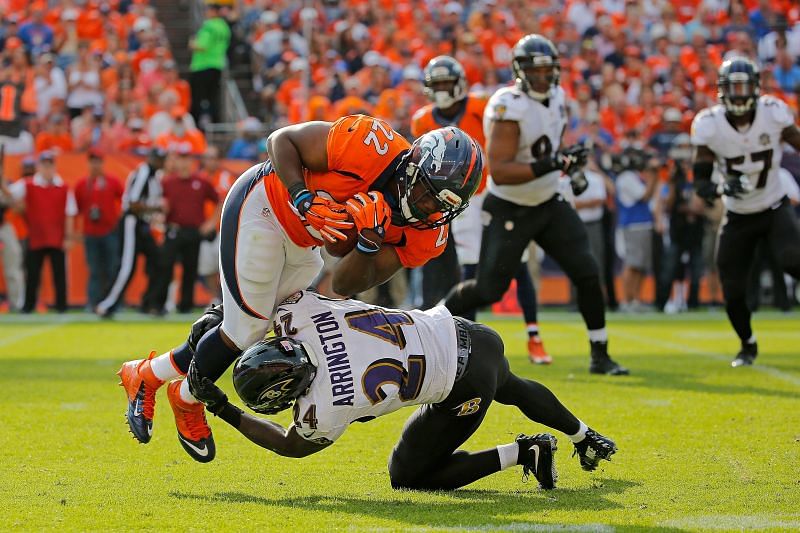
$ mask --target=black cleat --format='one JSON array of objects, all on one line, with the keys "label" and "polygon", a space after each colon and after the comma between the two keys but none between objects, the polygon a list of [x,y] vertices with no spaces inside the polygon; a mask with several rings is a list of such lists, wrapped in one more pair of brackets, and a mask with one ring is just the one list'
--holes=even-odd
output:
[{"label": "black cleat", "polygon": [[589,471],[595,470],[601,460],[611,461],[610,456],[617,452],[616,444],[610,439],[601,435],[590,428],[589,427],[583,440],[574,444],[574,448],[573,456],[578,455],[582,469]]},{"label": "black cleat", "polygon": [[758,350],[757,343],[755,342],[751,343],[743,342],[742,346],[735,359],[731,363],[731,367],[751,366],[757,356]]},{"label": "black cleat", "polygon": [[589,371],[591,374],[620,375],[630,375],[629,370],[612,360],[608,354],[607,348],[608,342],[590,342],[591,348],[591,361]]},{"label": "black cleat", "polygon": [[539,483],[539,487],[545,490],[550,490],[554,488],[558,478],[555,462],[554,453],[557,449],[557,439],[552,435],[545,433],[531,436],[520,434],[516,439],[520,449],[520,463],[523,467],[523,480],[527,480],[532,472]]}]

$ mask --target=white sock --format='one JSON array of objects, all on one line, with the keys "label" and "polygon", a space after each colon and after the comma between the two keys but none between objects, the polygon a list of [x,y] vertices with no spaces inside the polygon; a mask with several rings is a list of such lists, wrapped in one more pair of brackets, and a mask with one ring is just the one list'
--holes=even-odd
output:
[{"label": "white sock", "polygon": [[607,342],[608,340],[607,331],[605,327],[604,328],[593,330],[588,330],[588,333],[590,342]]},{"label": "white sock", "polygon": [[169,351],[151,360],[151,368],[155,376],[162,381],[168,381],[184,375],[175,367],[172,357],[172,350]]},{"label": "white sock", "polygon": [[515,441],[514,443],[503,445],[498,445],[496,448],[499,456],[500,468],[501,471],[516,465],[519,457],[519,445]]},{"label": "white sock", "polygon": [[583,421],[579,420],[580,426],[578,432],[573,435],[567,435],[573,443],[577,443],[583,440],[585,437],[588,427]]},{"label": "white sock", "polygon": [[748,344],[752,344],[756,342],[756,337],[753,333],[750,338],[745,342]]},{"label": "white sock", "polygon": [[180,398],[187,403],[194,404],[199,403],[198,400],[193,397],[189,391],[188,380],[184,379],[181,384],[180,391]]},{"label": "white sock", "polygon": [[528,323],[526,327],[529,337],[532,337],[539,336],[539,332],[538,323]]}]

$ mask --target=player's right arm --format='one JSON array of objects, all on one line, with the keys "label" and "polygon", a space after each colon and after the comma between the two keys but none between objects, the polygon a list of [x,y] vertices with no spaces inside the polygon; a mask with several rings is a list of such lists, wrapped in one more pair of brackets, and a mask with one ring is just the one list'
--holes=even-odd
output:
[{"label": "player's right arm", "polygon": [[208,410],[232,426],[252,442],[279,455],[286,457],[299,458],[307,456],[320,451],[330,445],[332,441],[313,442],[305,439],[298,434],[295,426],[291,426],[288,430],[274,422],[247,414],[229,402],[226,394],[210,380],[206,377],[201,378],[196,371],[196,367],[192,364],[188,373],[188,377],[192,394],[205,405]]},{"label": "player's right arm", "polygon": [[719,196],[716,185],[711,181],[716,157],[713,151],[709,148],[708,143],[715,133],[713,117],[709,109],[701,112],[694,118],[691,129],[691,141],[695,148],[692,167],[695,192],[705,201],[711,203]]}]

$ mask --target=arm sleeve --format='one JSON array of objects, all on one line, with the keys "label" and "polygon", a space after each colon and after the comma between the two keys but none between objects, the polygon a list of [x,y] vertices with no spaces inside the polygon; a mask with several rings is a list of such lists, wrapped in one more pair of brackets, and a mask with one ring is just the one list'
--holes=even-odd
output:
[{"label": "arm sleeve", "polygon": [[11,195],[15,201],[21,201],[25,199],[26,193],[26,184],[24,180],[20,179],[8,186],[8,188]]},{"label": "arm sleeve", "polygon": [[706,112],[702,112],[693,119],[691,130],[691,143],[695,146],[704,146],[709,144],[714,136],[713,120],[713,116]]},{"label": "arm sleeve", "polygon": [[75,196],[72,190],[67,191],[67,197],[65,209],[65,214],[68,216],[74,216],[78,214],[78,210],[76,201]]}]

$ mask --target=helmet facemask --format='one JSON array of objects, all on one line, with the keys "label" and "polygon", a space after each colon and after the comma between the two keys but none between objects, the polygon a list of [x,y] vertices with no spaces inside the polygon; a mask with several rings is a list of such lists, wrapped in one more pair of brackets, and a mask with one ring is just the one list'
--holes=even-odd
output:
[{"label": "helmet facemask", "polygon": [[273,344],[284,353],[298,358],[298,362],[280,361],[272,362],[257,368],[250,368],[237,374],[238,362],[234,377],[234,384],[238,394],[250,409],[261,414],[275,414],[292,406],[295,400],[306,391],[316,376],[317,358],[309,344],[275,338],[264,342]]},{"label": "helmet facemask", "polygon": [[544,101],[551,97],[560,80],[560,66],[558,60],[548,55],[533,55],[535,56],[515,57],[512,63],[512,67],[518,86],[532,98],[538,101]]},{"label": "helmet facemask", "polygon": [[[463,202],[458,194],[448,189],[437,190],[431,179],[422,168],[410,161],[406,167],[405,178],[400,180],[400,206],[403,217],[413,228],[435,228],[449,223],[461,213],[467,206],[469,202]],[[426,205],[430,208],[422,207]]]},{"label": "helmet facemask", "polygon": [[426,79],[426,84],[423,91],[425,95],[436,107],[445,109],[450,107],[467,97],[466,81],[462,78],[457,78],[449,77],[445,78],[434,79],[429,82]]},{"label": "helmet facemask", "polygon": [[756,101],[759,95],[759,88],[756,82],[751,76],[744,72],[731,72],[727,77],[720,85],[719,90],[720,99],[728,112],[735,116],[742,116],[752,111],[755,107]]}]

